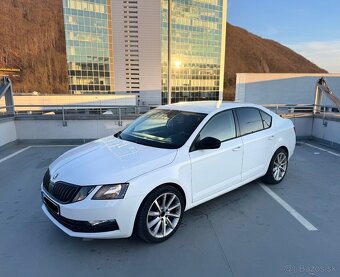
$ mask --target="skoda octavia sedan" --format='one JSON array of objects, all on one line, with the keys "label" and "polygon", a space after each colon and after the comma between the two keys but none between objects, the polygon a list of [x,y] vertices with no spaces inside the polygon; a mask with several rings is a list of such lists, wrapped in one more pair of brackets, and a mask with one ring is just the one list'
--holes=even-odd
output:
[{"label": "skoda octavia sedan", "polygon": [[117,134],[88,143],[68,151],[51,164],[44,177],[41,189],[43,203],[42,208],[49,219],[62,230],[70,236],[86,238],[118,238],[129,237],[134,231],[144,240],[150,242],[162,242],[174,234],[179,227],[185,211],[261,177],[266,183],[275,184],[281,182],[287,173],[288,161],[292,155],[295,147],[295,130],[291,121],[282,118],[261,106],[228,102],[211,102],[181,103],[163,106],[152,110],[140,117],[125,129]]}]

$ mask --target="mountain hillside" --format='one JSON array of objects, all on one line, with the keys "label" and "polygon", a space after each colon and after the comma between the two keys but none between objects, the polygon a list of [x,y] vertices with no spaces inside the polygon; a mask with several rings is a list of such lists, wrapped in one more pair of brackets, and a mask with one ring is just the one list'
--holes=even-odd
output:
[{"label": "mountain hillside", "polygon": [[327,72],[295,52],[288,48],[272,40],[264,39],[245,30],[227,23],[226,40],[225,70],[224,93],[224,99],[233,100],[235,88],[236,73],[325,73]]},{"label": "mountain hillside", "polygon": [[28,92],[37,91],[45,93],[67,93],[67,72],[62,5],[62,0],[1,0],[0,35],[0,68],[15,68],[20,69],[20,72],[15,74],[20,76],[11,76],[15,92]]},{"label": "mountain hillside", "polygon": [[[17,68],[21,71],[11,76],[15,92],[27,92],[38,91],[44,93],[67,93],[67,72],[62,5],[62,0],[1,0],[0,35],[0,68]],[[319,73],[325,71],[289,49],[272,40],[263,39],[240,28],[227,24],[226,44],[225,95],[225,99],[232,99],[235,87],[235,77],[237,72],[244,73],[250,72],[255,73],[271,72],[276,73]],[[7,74],[0,71],[0,75]]]}]

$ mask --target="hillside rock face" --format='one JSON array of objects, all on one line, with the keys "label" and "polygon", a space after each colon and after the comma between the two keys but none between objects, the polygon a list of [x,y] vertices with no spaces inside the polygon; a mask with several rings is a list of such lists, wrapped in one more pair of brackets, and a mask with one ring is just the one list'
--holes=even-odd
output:
[{"label": "hillside rock face", "polygon": [[[18,68],[21,72],[11,76],[15,92],[29,92],[36,91],[47,94],[67,93],[67,69],[62,4],[62,0],[1,0],[0,35],[0,68]],[[233,99],[236,73],[261,73],[265,72],[278,73],[321,73],[326,72],[300,55],[274,41],[261,38],[233,25],[227,24],[225,71],[224,99]]]},{"label": "hillside rock face", "polygon": [[250,33],[243,29],[227,23],[225,66],[224,98],[232,101],[235,88],[236,73],[325,73],[327,72],[295,52],[288,48],[272,40],[265,39]]}]

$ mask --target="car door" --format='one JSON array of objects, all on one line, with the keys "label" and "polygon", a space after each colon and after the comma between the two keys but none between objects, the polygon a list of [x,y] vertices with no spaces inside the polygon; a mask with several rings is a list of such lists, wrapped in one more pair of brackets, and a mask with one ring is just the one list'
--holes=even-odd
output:
[{"label": "car door", "polygon": [[192,193],[194,202],[201,200],[221,191],[238,183],[241,181],[242,157],[243,148],[242,145],[242,139],[237,136],[233,110],[226,110],[214,115],[206,124],[202,129],[195,141],[199,141],[207,137],[213,137],[218,139],[221,141],[221,145],[219,149],[196,150],[192,147],[189,154],[190,155],[192,172]]},{"label": "car door", "polygon": [[257,178],[265,174],[275,145],[275,137],[271,128],[271,116],[259,109],[251,107],[236,108],[237,117],[239,124],[240,132],[243,142],[243,149],[242,181],[244,181]]}]

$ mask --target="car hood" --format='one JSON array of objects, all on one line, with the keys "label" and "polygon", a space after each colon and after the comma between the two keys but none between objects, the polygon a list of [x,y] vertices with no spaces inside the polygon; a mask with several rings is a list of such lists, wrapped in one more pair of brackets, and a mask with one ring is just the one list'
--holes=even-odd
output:
[{"label": "car hood", "polygon": [[96,185],[117,183],[126,182],[141,175],[169,164],[173,161],[177,153],[177,149],[165,149],[146,146],[123,140],[110,136],[83,145],[75,148],[67,152],[62,155],[50,165],[50,172],[53,182],[62,181],[78,185]]}]

